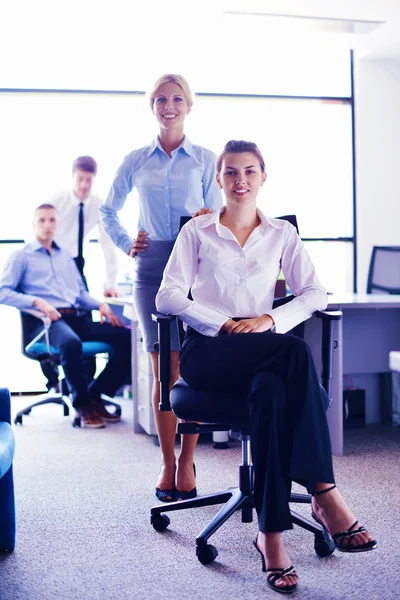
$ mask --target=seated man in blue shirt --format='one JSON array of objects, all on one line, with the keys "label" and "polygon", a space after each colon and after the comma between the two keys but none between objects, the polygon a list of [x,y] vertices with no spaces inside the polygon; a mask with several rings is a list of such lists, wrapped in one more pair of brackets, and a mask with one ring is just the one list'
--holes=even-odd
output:
[{"label": "seated man in blue shirt", "polygon": [[[33,223],[36,236],[36,240],[11,255],[0,280],[0,303],[11,305],[19,309],[37,309],[52,320],[49,332],[51,344],[60,350],[60,360],[68,386],[73,398],[73,405],[85,426],[93,428],[104,427],[104,421],[113,422],[120,418],[108,412],[101,399],[101,393],[112,397],[130,373],[131,354],[130,331],[123,327],[107,303],[102,303],[90,296],[84,285],[79,272],[73,259],[67,251],[61,248],[53,241],[59,221],[57,210],[51,204],[42,204],[35,210]],[[115,349],[102,373],[88,386],[85,376],[82,352],[82,341],[101,341],[109,344]],[[32,340],[43,326],[40,320],[32,317],[31,334]],[[101,322],[92,322],[90,310],[100,310]],[[104,323],[105,317],[110,321]]]}]

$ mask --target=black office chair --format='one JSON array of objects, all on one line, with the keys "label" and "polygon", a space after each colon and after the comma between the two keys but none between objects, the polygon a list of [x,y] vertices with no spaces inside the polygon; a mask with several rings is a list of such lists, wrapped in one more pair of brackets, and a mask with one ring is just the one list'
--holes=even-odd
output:
[{"label": "black office chair", "polygon": [[400,246],[373,246],[369,269],[367,285],[367,293],[384,294],[400,294]]},{"label": "black office chair", "polygon": [[[35,309],[20,310],[22,337],[22,352],[27,358],[35,360],[41,363],[48,363],[57,367],[60,365],[60,357],[58,349],[50,344],[49,331],[51,320]],[[23,415],[29,415],[33,407],[52,403],[62,405],[64,416],[68,416],[70,411],[71,404],[68,389],[65,380],[60,381],[60,392],[50,391],[46,393],[36,396],[35,402],[20,410],[16,415],[13,423],[22,425],[23,419]],[[90,341],[82,342],[83,358],[101,355],[107,355],[112,351],[112,347],[104,342]],[[30,333],[32,329],[32,325],[33,319],[40,319],[43,324],[43,328],[32,340]],[[101,396],[106,406],[107,405],[114,407],[116,415],[121,415],[122,411],[120,405],[114,402],[108,396]],[[75,416],[72,423],[73,427],[80,427],[81,421],[80,416]]]},{"label": "black office chair", "polygon": [[[159,377],[161,392],[160,410],[173,410],[177,417],[186,420],[199,422],[183,423],[178,424],[178,433],[197,433],[219,431],[230,431],[240,435],[242,443],[242,462],[239,468],[239,486],[220,492],[190,499],[151,507],[151,524],[156,531],[163,532],[171,522],[165,512],[222,504],[222,508],[196,538],[196,554],[199,561],[206,565],[211,563],[218,554],[217,549],[207,541],[230,516],[240,509],[242,522],[253,522],[253,468],[251,463],[249,419],[246,404],[232,401],[232,395],[225,395],[192,389],[181,377],[169,392],[170,374],[170,323],[176,320],[176,317],[157,314],[152,317],[159,325]],[[322,320],[322,389],[327,409],[330,401],[330,381],[332,377],[333,341],[333,321],[341,319],[342,315],[340,311],[319,311],[315,314]],[[314,548],[317,555],[322,557],[331,554],[335,548],[332,538],[320,525],[305,518],[291,509],[292,522],[314,534]],[[307,494],[290,493],[290,502],[311,504],[311,496]],[[290,332],[303,338],[304,330],[304,322]],[[290,302],[294,296],[274,300],[274,307]]]}]

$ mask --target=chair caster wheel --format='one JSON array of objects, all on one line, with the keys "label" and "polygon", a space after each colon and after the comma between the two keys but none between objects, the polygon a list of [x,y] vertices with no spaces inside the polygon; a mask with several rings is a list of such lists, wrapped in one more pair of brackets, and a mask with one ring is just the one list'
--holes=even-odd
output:
[{"label": "chair caster wheel", "polygon": [[153,527],[156,531],[161,532],[165,531],[170,523],[170,520],[168,516],[164,514],[158,514],[160,515],[151,516],[151,523]]},{"label": "chair caster wheel", "polygon": [[322,558],[328,556],[334,552],[335,548],[335,544],[328,531],[324,530],[325,531],[315,534],[314,545],[314,549],[317,555]]},{"label": "chair caster wheel", "polygon": [[198,559],[203,565],[207,565],[213,562],[218,555],[218,551],[214,546],[210,544],[205,545],[197,548],[196,553]]},{"label": "chair caster wheel", "polygon": [[63,410],[64,417],[65,416],[69,416],[70,413],[69,408],[68,406],[64,405]]},{"label": "chair caster wheel", "polygon": [[72,422],[72,426],[75,427],[81,427],[81,418],[79,417],[75,417]]},{"label": "chair caster wheel", "polygon": [[14,420],[14,424],[16,425],[18,424],[22,425],[22,415],[17,415]]}]

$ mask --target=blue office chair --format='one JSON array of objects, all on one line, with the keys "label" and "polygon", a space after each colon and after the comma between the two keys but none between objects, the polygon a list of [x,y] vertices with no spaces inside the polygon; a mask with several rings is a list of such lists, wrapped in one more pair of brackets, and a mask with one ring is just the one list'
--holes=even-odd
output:
[{"label": "blue office chair", "polygon": [[[237,510],[241,510],[242,522],[253,522],[253,467],[251,462],[249,418],[246,403],[232,401],[232,394],[211,393],[191,388],[181,377],[175,384],[170,392],[170,323],[179,320],[174,316],[157,314],[152,317],[158,323],[159,333],[159,377],[161,393],[160,410],[167,411],[172,409],[178,418],[193,422],[178,424],[178,433],[198,433],[220,431],[231,431],[234,437],[240,436],[242,445],[242,462],[239,468],[239,483],[238,487],[191,499],[151,507],[151,524],[156,531],[163,532],[171,522],[166,512],[223,504],[215,516],[196,538],[196,554],[199,561],[205,565],[210,564],[218,554],[217,549],[207,541]],[[316,316],[322,320],[321,358],[322,360],[321,389],[327,409],[330,403],[330,384],[332,377],[333,350],[335,342],[333,338],[333,322],[342,318],[341,311],[317,311]],[[333,553],[335,545],[328,531],[318,524],[291,510],[292,522],[314,534],[314,548],[317,555],[323,557]],[[311,504],[311,496],[307,494],[291,493],[290,502]],[[274,308],[292,301],[293,295],[275,300]],[[289,333],[304,337],[304,323],[301,323]]]},{"label": "blue office chair", "polygon": [[[58,367],[60,364],[60,359],[59,350],[50,344],[49,333],[49,329],[51,325],[51,320],[38,311],[33,309],[27,309],[20,312],[22,331],[22,352],[27,358],[39,361],[41,363],[49,363]],[[41,405],[52,403],[62,405],[64,416],[68,416],[70,411],[71,404],[67,386],[64,379],[60,384],[60,392],[52,391],[36,396],[35,402],[20,410],[16,415],[13,423],[22,425],[23,419],[23,415],[28,415],[34,407]],[[107,343],[95,341],[86,341],[82,343],[82,349],[84,358],[93,357],[100,355],[107,355],[112,351],[112,347]],[[33,319],[40,319],[43,323],[43,328],[32,340],[30,333],[32,326]],[[116,415],[121,415],[122,410],[120,405],[114,402],[108,396],[101,396],[106,406],[107,405],[114,407]],[[72,423],[73,427],[80,427],[81,421],[80,416],[75,416]]]},{"label": "blue office chair", "polygon": [[8,553],[13,551],[15,546],[16,527],[15,510],[14,486],[13,473],[13,460],[15,444],[14,433],[11,427],[10,400],[10,394],[8,389],[4,388],[0,388],[0,552]]}]

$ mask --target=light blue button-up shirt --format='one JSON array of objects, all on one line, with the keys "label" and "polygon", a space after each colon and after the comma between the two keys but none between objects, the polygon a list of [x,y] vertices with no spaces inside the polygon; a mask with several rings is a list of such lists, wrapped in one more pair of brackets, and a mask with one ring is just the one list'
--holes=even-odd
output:
[{"label": "light blue button-up shirt", "polygon": [[185,137],[181,145],[168,156],[157,138],[150,145],[134,151],[127,155],[117,173],[107,198],[100,208],[102,226],[118,247],[128,254],[134,241],[120,222],[117,212],[124,206],[127,195],[135,186],[139,193],[140,211],[138,230],[146,231],[150,239],[156,241],[175,240],[178,234],[181,216],[189,216],[204,206],[218,212],[222,205],[222,195],[216,180],[216,157],[214,153],[198,145],[194,145]]},{"label": "light blue button-up shirt", "polygon": [[80,274],[73,259],[67,251],[58,247],[54,241],[51,252],[41,245],[39,241],[35,240],[16,252],[12,253],[7,262],[0,280],[0,303],[10,305],[19,309],[32,308],[35,300],[40,298],[45,300],[55,307],[81,307],[88,310],[99,309],[100,302],[90,296],[85,288]]}]

